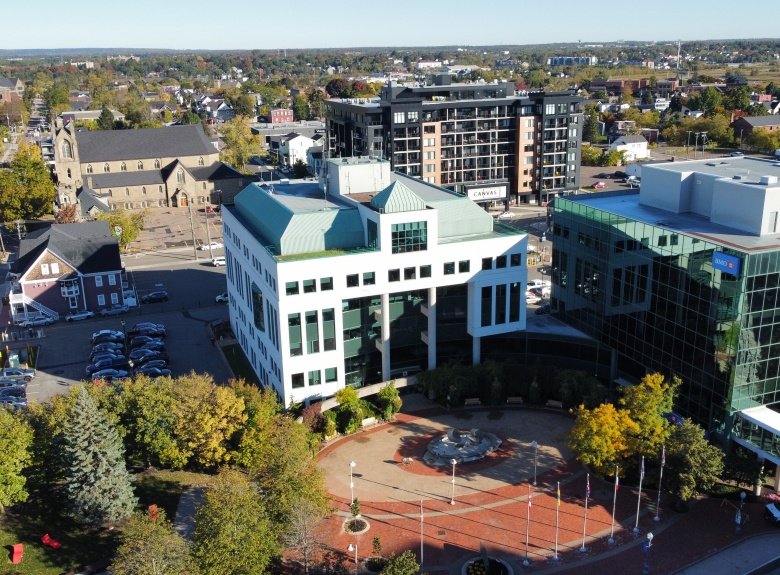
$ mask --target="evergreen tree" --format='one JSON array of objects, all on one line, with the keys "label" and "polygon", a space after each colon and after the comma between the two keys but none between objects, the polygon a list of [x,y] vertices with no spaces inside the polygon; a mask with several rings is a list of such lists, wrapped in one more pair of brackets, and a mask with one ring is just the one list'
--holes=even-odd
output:
[{"label": "evergreen tree", "polygon": [[585,116],[583,134],[583,141],[594,143],[599,141],[599,114],[594,105],[586,109]]},{"label": "evergreen tree", "polygon": [[83,386],[77,389],[74,402],[69,411],[64,430],[65,496],[73,516],[79,523],[97,526],[107,523],[116,523],[132,514],[137,501],[133,493],[131,480],[126,468],[123,446],[116,429]]},{"label": "evergreen tree", "polygon": [[112,113],[108,108],[104,106],[101,111],[101,113],[97,120],[97,125],[100,130],[110,130],[114,129],[114,117]]}]

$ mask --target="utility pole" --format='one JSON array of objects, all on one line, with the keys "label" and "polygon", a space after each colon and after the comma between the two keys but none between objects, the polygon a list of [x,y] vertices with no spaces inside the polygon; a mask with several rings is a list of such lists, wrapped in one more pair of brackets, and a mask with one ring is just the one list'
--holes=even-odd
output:
[{"label": "utility pole", "polygon": [[192,210],[191,202],[189,197],[187,197],[187,203],[189,215],[190,224],[191,228],[191,234],[193,246],[195,260],[198,261],[197,247],[195,238],[193,217]]},{"label": "utility pole", "polygon": [[206,225],[207,239],[209,250],[209,255],[212,260],[213,258],[213,251],[210,233],[209,224],[209,215],[212,209],[208,204],[205,210],[205,221]]},{"label": "utility pole", "polygon": [[691,131],[687,131],[686,150],[686,159],[689,159],[689,146]]}]

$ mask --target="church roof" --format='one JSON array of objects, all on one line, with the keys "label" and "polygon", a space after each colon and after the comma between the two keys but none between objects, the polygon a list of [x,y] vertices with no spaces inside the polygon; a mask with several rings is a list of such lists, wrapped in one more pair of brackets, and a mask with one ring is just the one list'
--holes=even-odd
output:
[{"label": "church roof", "polygon": [[216,154],[215,148],[211,145],[200,124],[192,125],[173,126],[162,128],[151,128],[132,130],[106,130],[84,131],[76,133],[80,162],[87,163],[167,157],[178,157]]}]

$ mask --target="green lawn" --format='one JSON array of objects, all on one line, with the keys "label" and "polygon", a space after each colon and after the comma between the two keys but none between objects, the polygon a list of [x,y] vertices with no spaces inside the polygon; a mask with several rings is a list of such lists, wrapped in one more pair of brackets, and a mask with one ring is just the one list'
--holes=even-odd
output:
[{"label": "green lawn", "polygon": [[222,347],[222,351],[228,362],[234,375],[238,379],[243,379],[248,383],[260,386],[260,383],[251,365],[245,355],[239,344],[233,344]]}]

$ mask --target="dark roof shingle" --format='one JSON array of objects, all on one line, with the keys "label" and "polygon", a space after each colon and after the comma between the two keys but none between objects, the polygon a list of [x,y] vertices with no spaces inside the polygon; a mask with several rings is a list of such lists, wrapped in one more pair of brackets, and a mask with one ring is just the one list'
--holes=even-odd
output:
[{"label": "dark roof shingle", "polygon": [[213,154],[217,151],[209,142],[200,124],[152,128],[132,130],[102,130],[77,132],[77,139],[80,161],[87,163],[167,157],[177,157]]}]

